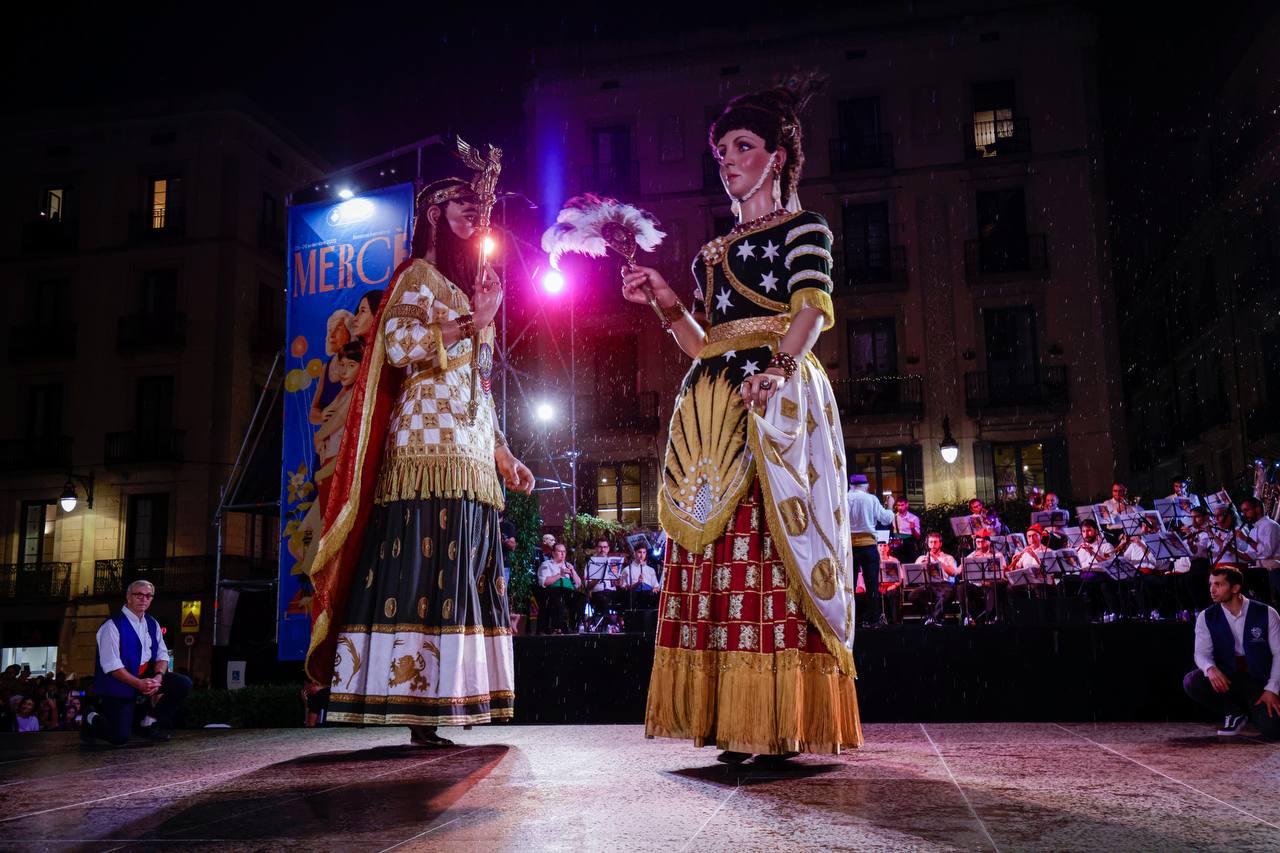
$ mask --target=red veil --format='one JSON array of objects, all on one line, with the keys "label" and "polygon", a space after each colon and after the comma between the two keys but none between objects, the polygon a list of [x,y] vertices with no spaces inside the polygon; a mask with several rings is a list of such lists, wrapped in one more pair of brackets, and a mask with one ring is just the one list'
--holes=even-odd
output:
[{"label": "red veil", "polygon": [[401,274],[417,259],[409,258],[398,266],[392,276],[393,288],[381,301],[373,321],[372,340],[359,369],[324,512],[322,532],[311,574],[314,590],[312,601],[312,632],[305,663],[306,676],[323,686],[331,681],[335,658],[338,628],[334,621],[343,618],[353,575],[363,547],[391,417],[403,377],[403,371],[387,364],[382,329],[386,309],[401,298]]}]

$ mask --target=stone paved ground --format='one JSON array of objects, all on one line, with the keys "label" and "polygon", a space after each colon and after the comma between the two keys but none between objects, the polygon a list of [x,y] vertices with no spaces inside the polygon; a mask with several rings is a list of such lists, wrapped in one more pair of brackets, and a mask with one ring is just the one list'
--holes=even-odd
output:
[{"label": "stone paved ground", "polygon": [[460,746],[440,752],[409,748],[404,728],[180,732],[169,745],[82,749],[75,734],[0,735],[0,850],[403,850],[511,851],[1068,850],[1280,850],[1280,747],[1251,738],[1221,739],[1197,724],[1036,724],[887,724],[866,726],[867,747],[839,757],[803,757],[785,771],[715,766],[713,750],[643,738],[640,726],[512,727],[445,730]]}]

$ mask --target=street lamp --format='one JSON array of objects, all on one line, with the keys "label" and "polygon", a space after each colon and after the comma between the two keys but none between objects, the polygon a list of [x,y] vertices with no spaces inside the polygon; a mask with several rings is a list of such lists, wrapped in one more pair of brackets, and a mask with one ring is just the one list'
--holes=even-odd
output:
[{"label": "street lamp", "polygon": [[87,508],[92,509],[94,496],[94,476],[91,471],[86,477],[69,473],[64,489],[58,501],[61,509],[68,514],[76,509],[78,502],[78,495],[75,483],[79,482],[85,490]]},{"label": "street lamp", "polygon": [[954,464],[958,458],[959,452],[959,446],[951,432],[949,418],[950,417],[944,414],[943,423],[944,434],[939,447],[939,451],[945,463],[950,464]]}]

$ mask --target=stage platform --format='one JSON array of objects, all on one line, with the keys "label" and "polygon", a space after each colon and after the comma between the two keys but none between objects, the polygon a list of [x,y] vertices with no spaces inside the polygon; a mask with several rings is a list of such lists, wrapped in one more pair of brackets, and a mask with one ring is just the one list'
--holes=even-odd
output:
[{"label": "stage platform", "polygon": [[[1126,622],[1106,624],[1032,625],[925,627],[914,623],[858,632],[854,645],[862,719],[873,722],[1070,721],[1080,722],[1179,721],[1199,719],[1199,712],[1181,691],[1182,678],[1192,667],[1193,625],[1173,622]],[[653,635],[612,635],[523,636],[515,639],[517,721],[524,724],[642,723],[653,654]]]},{"label": "stage platform", "polygon": [[82,749],[75,734],[0,734],[0,847],[6,851],[103,850],[589,851],[1012,850],[1275,850],[1280,843],[1280,747],[1250,738],[1220,739],[1201,724],[924,724],[868,724],[866,748],[836,757],[805,756],[785,771],[716,766],[713,751],[671,741],[645,740],[639,726],[508,726],[446,731],[460,746],[440,752],[409,748],[404,728],[181,732],[170,744]]}]

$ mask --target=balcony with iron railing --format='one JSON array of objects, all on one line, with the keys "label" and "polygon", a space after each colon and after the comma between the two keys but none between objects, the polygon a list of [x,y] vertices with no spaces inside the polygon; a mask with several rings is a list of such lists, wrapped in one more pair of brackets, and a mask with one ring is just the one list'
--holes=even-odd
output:
[{"label": "balcony with iron railing", "polygon": [[108,433],[105,440],[104,455],[105,463],[112,466],[135,464],[162,463],[175,463],[183,461],[183,447],[184,431],[173,429],[152,429],[144,431],[133,431]]},{"label": "balcony with iron railing", "polygon": [[161,313],[143,313],[121,316],[118,320],[117,350],[122,353],[137,353],[178,350],[184,348],[186,341],[186,315],[182,312],[173,311]]},{"label": "balcony with iron railing", "polygon": [[838,379],[832,382],[839,410],[844,417],[887,415],[903,417],[913,420],[921,419],[923,412],[923,377],[918,375],[863,377],[848,379]]},{"label": "balcony with iron railing", "polygon": [[58,323],[45,322],[10,326],[8,353],[10,363],[29,363],[66,361],[74,358],[77,351],[77,323],[61,319]]},{"label": "balcony with iron railing", "polygon": [[71,564],[67,562],[38,562],[36,563],[0,564],[0,602],[31,603],[65,601],[69,597]]},{"label": "balcony with iron railing", "polygon": [[624,161],[617,163],[598,163],[583,166],[581,170],[581,186],[583,191],[606,195],[623,197],[624,201],[638,193],[639,185],[639,161]]},{"label": "balcony with iron railing", "polygon": [[170,206],[129,213],[129,229],[130,239],[135,242],[181,238],[186,235],[186,208]]},{"label": "balcony with iron railing", "polygon": [[157,593],[194,594],[213,591],[213,560],[207,555],[147,559],[119,559],[95,561],[93,591],[96,596],[121,596],[130,583],[139,580],[148,581],[155,586]]},{"label": "balcony with iron railing", "polygon": [[1029,119],[1019,117],[971,123],[964,126],[965,154],[967,160],[974,161],[990,160],[1029,153],[1031,149]]},{"label": "balcony with iron railing", "polygon": [[78,224],[77,220],[58,217],[52,218],[41,216],[23,223],[21,238],[22,254],[27,255],[58,254],[75,253],[78,248]]},{"label": "balcony with iron railing", "polygon": [[61,435],[41,435],[22,438],[0,440],[0,471],[24,471],[48,469],[64,470],[70,468],[72,440],[70,437]]},{"label": "balcony with iron railing", "polygon": [[1069,403],[1068,369],[1065,365],[1044,366],[1035,371],[1010,370],[969,372],[965,374],[966,410],[971,417],[995,410],[1006,410],[1023,408],[1064,407]]},{"label": "balcony with iron railing", "polygon": [[648,433],[656,432],[658,425],[658,392],[641,392],[604,396],[579,395],[576,402],[579,427],[600,430],[624,430]]},{"label": "balcony with iron railing", "polygon": [[882,245],[858,252],[845,251],[842,266],[847,285],[861,292],[877,292],[904,291],[908,289],[906,250],[904,246],[886,246]]},{"label": "balcony with iron railing", "polygon": [[1041,234],[1028,234],[1007,238],[966,240],[965,245],[965,277],[970,282],[990,277],[1033,275],[1039,277],[1045,276],[1048,272],[1046,235]]},{"label": "balcony with iron railing", "polygon": [[864,170],[880,170],[893,168],[892,134],[887,133],[848,135],[829,140],[830,165],[832,174],[841,174]]}]

